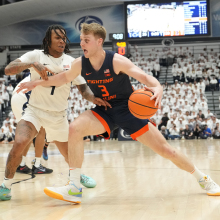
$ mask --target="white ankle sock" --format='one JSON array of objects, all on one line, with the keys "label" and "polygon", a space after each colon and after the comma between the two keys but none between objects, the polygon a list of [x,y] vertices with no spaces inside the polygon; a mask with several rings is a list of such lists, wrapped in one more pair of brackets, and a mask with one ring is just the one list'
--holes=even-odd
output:
[{"label": "white ankle sock", "polygon": [[20,166],[25,166],[26,164],[26,156],[22,156],[22,160],[20,164]]},{"label": "white ankle sock", "polygon": [[6,188],[11,189],[11,184],[13,183],[13,179],[9,179],[5,177],[4,176],[4,181],[3,182]]},{"label": "white ankle sock", "polygon": [[81,168],[70,168],[69,171],[70,182],[71,180],[78,189],[80,188],[80,180]]},{"label": "white ankle sock", "polygon": [[41,162],[41,157],[35,157],[35,162],[34,166],[38,168],[40,166]]},{"label": "white ankle sock", "polygon": [[198,180],[196,181],[198,181],[205,176],[207,175],[202,172],[195,166],[194,170],[190,173]]}]

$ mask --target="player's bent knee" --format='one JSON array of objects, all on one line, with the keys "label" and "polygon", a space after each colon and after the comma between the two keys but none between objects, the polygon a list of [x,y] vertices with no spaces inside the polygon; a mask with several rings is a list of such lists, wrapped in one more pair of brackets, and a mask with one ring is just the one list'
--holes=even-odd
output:
[{"label": "player's bent knee", "polygon": [[15,139],[13,146],[13,150],[14,149],[22,150],[23,151],[30,142],[30,140],[28,139],[20,138],[18,139],[19,138]]},{"label": "player's bent knee", "polygon": [[167,159],[171,159],[171,160],[175,158],[176,158],[177,154],[176,150],[170,147],[169,146],[168,144],[164,144],[163,150],[161,156]]},{"label": "player's bent knee", "polygon": [[69,136],[71,137],[72,136],[83,137],[83,133],[84,133],[82,128],[80,127],[82,126],[78,126],[76,125],[70,124],[69,129]]}]

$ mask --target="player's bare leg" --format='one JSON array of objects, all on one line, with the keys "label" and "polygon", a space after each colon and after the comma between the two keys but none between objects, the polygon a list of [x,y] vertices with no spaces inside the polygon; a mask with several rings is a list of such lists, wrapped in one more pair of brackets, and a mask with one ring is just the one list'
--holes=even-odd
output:
[{"label": "player's bare leg", "polygon": [[43,190],[49,196],[53,198],[62,200],[75,203],[80,203],[82,195],[82,190],[80,186],[80,180],[81,168],[84,156],[83,137],[87,135],[92,135],[101,134],[106,131],[104,127],[100,121],[96,118],[90,110],[83,113],[75,120],[70,124],[69,131],[68,152],[68,156],[70,171],[70,183],[63,187],[48,187]]},{"label": "player's bare leg", "polygon": [[175,148],[170,145],[159,131],[153,124],[149,123],[148,122],[149,128],[149,130],[145,133],[137,138],[137,140],[146,146],[150,148],[155,152],[163,157],[168,159],[172,161],[176,166],[188,172],[192,172],[194,170],[194,166],[192,162],[182,153]]},{"label": "player's bare leg", "polygon": [[35,144],[35,158],[34,163],[32,169],[32,173],[35,174],[49,174],[53,172],[53,170],[46,167],[41,164],[41,156],[43,151],[45,140],[45,129],[42,127],[41,127],[39,132],[35,139],[34,146]]},{"label": "player's bare leg", "polygon": [[26,164],[26,156],[33,141],[30,141],[30,142],[24,150],[22,155],[22,159],[20,164],[19,165],[16,170],[16,172],[21,173],[27,174],[31,172],[31,170]]},{"label": "player's bare leg", "polygon": [[54,141],[54,142],[62,155],[64,156],[66,162],[68,163],[68,142],[62,142]]},{"label": "player's bare leg", "polygon": [[35,144],[35,157],[36,157],[40,158],[42,154],[43,149],[45,141],[45,133],[46,135],[45,130],[42,126],[41,128],[37,136],[36,135]]},{"label": "player's bare leg", "polygon": [[207,194],[210,195],[220,196],[220,188],[210,177],[206,175],[196,168],[190,160],[189,158],[188,158],[182,153],[178,150],[171,146],[169,144],[165,139],[163,136],[155,126],[150,123],[149,124],[149,130],[142,135],[137,138],[137,140],[146,146],[150,148],[155,152],[163,157],[172,161],[177,167],[190,173],[196,178],[202,188],[206,190]]},{"label": "player's bare leg", "polygon": [[27,154],[32,143],[32,141],[30,141],[30,142],[24,150],[22,156],[25,156],[25,158]]},{"label": "player's bare leg", "polygon": [[100,121],[93,115],[92,111],[88,110],[80,115],[80,116],[71,123],[69,128],[68,155],[72,155],[69,158],[69,166],[72,168],[81,168],[84,157],[84,146],[83,137],[87,135],[95,135],[105,133],[106,131],[104,127]]},{"label": "player's bare leg", "polygon": [[[84,186],[88,188],[94,188],[96,185],[96,181],[90,177],[80,173],[79,175],[80,179],[80,183]],[[66,162],[69,164],[68,155],[68,142],[60,142],[56,141],[54,142],[58,148],[60,152],[64,157]],[[83,153],[84,155],[84,152]]]},{"label": "player's bare leg", "polygon": [[17,126],[15,136],[15,141],[11,150],[8,157],[5,172],[5,177],[3,182],[1,186],[0,187],[0,200],[9,200],[11,199],[10,190],[12,182],[13,182],[13,178],[17,168],[21,162],[22,154],[24,150],[27,146],[33,139],[36,135],[37,131],[34,125],[28,121],[20,120]]},{"label": "player's bare leg", "polygon": [[15,173],[16,169],[19,165],[20,164],[23,151],[26,147],[33,139],[36,136],[37,132],[37,131],[34,125],[30,122],[22,120],[21,119],[17,126],[15,136],[15,141],[11,150],[8,157],[5,173],[5,177],[11,179],[13,178]]}]

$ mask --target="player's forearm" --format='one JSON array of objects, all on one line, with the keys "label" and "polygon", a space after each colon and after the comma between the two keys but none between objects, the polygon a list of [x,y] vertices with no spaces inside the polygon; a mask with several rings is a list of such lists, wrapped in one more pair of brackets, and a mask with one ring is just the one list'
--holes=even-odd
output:
[{"label": "player's forearm", "polygon": [[5,74],[8,75],[14,75],[19,73],[26,69],[30,68],[31,66],[32,68],[33,63],[26,63],[14,61],[12,61],[12,62],[8,64],[5,68]]},{"label": "player's forearm", "polygon": [[56,86],[58,87],[69,82],[68,78],[66,76],[66,72],[61,72],[63,73],[60,73],[56,75],[48,77],[48,80],[38,80],[34,81],[35,87],[38,86],[48,87],[51,86]]},{"label": "player's forearm", "polygon": [[94,94],[93,93],[87,84],[80,84],[82,85],[77,85],[77,87],[83,98],[91,102],[93,102],[95,98]]},{"label": "player's forearm", "polygon": [[144,78],[142,83],[149,87],[161,87],[162,89],[162,87],[158,80],[152,76],[148,75],[146,75],[145,78]]}]

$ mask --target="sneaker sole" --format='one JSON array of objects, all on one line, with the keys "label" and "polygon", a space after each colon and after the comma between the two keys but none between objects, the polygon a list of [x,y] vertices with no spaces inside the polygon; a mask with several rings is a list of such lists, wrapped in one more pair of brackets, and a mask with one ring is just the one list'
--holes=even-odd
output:
[{"label": "sneaker sole", "polygon": [[18,173],[28,174],[31,173],[31,170],[26,172],[20,171],[15,171]]},{"label": "sneaker sole", "polygon": [[207,195],[212,196],[220,196],[220,192],[216,193],[207,193]]},{"label": "sneaker sole", "polygon": [[89,188],[95,188],[96,186],[96,184],[91,185],[87,185],[81,182],[80,182],[84,187]]},{"label": "sneaker sole", "polygon": [[0,200],[5,201],[11,200],[11,196],[10,198],[0,197]]},{"label": "sneaker sole", "polygon": [[80,201],[75,201],[67,200],[63,198],[63,195],[59,194],[49,190],[50,189],[44,188],[44,193],[48,196],[55,199],[62,200],[68,202],[80,204],[82,202]]},{"label": "sneaker sole", "polygon": [[51,173],[47,172],[48,173],[44,172],[38,172],[40,173],[36,172],[38,173],[33,172],[33,174],[50,174],[54,172],[49,172]]}]

